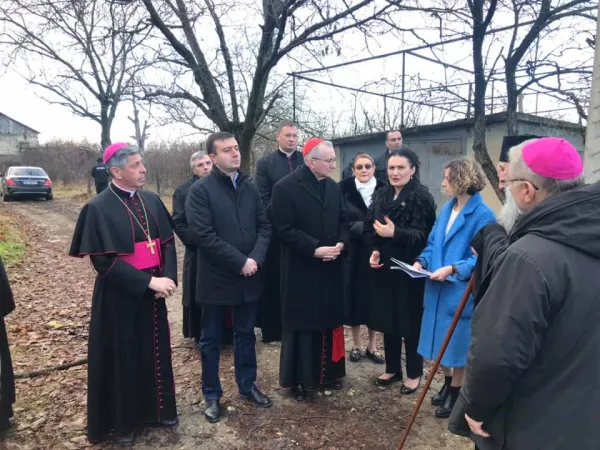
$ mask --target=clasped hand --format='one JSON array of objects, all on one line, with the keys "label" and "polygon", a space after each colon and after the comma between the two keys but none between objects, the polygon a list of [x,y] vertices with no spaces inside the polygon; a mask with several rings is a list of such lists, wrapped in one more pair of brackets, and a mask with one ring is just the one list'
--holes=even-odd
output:
[{"label": "clasped hand", "polygon": [[155,298],[162,298],[160,297],[169,298],[175,292],[176,288],[175,282],[169,278],[165,277],[152,277],[148,287],[152,290],[156,292]]},{"label": "clasped hand", "polygon": [[253,276],[258,270],[258,265],[255,260],[251,259],[253,258],[248,258],[241,271],[241,275],[248,277]]},{"label": "clasped hand", "polygon": [[315,258],[321,259],[324,261],[332,261],[336,259],[340,255],[344,248],[344,245],[341,241],[334,246],[325,246],[319,247],[315,250],[314,255]]}]

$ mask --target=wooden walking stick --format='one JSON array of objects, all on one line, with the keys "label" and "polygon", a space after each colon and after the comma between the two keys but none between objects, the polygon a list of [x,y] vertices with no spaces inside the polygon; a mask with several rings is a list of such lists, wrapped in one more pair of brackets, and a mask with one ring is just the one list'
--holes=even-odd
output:
[{"label": "wooden walking stick", "polygon": [[440,352],[434,363],[426,381],[426,383],[416,404],[407,427],[404,431],[401,439],[397,448],[397,450],[402,450],[424,400],[433,379],[437,371],[447,347],[465,307],[473,288],[474,277],[472,276],[466,288],[461,301],[457,308],[456,312],[441,347]]}]

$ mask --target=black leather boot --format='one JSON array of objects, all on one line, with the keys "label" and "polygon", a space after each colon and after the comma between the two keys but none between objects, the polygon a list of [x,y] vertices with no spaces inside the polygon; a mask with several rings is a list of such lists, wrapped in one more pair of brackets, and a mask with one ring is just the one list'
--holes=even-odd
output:
[{"label": "black leather boot", "polygon": [[440,406],[444,404],[447,396],[448,396],[448,390],[451,385],[452,376],[445,376],[444,384],[439,392],[432,397],[431,402],[433,406]]},{"label": "black leather boot", "polygon": [[445,401],[443,405],[438,407],[435,411],[435,418],[446,419],[450,417],[452,410],[458,398],[461,387],[456,387],[450,386],[448,390],[448,394]]}]

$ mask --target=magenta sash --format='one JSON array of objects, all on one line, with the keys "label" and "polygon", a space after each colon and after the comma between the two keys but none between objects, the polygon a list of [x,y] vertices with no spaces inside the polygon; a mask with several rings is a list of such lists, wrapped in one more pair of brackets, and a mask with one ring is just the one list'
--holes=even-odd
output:
[{"label": "magenta sash", "polygon": [[160,266],[161,261],[160,248],[160,239],[155,239],[151,241],[154,243],[154,254],[152,254],[151,250],[148,246],[148,241],[136,242],[134,246],[134,254],[120,255],[119,258],[140,270],[158,266]]}]

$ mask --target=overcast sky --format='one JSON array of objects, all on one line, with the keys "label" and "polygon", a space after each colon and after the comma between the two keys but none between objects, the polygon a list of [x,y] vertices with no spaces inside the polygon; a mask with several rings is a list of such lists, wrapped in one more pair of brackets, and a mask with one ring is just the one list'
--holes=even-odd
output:
[{"label": "overcast sky", "polygon": [[[9,68],[4,74],[0,74],[0,111],[40,132],[40,140],[65,139],[99,141],[100,127],[96,122],[75,116],[65,107],[50,104],[39,97],[46,94],[39,88],[34,88]],[[399,78],[401,71],[401,55],[346,67],[329,72],[313,73],[308,76],[348,86],[360,87],[369,82],[378,82],[384,77],[391,81],[382,87],[372,86],[373,90],[381,92],[399,89]],[[348,36],[342,43],[342,53],[339,57],[333,52],[319,59],[321,64],[328,65],[374,54],[380,54],[422,44],[416,37],[405,34],[405,43],[391,36],[383,36],[369,41],[369,49],[365,49],[365,39],[360,35]],[[299,91],[305,89],[317,111],[330,116],[330,120],[347,123],[352,112],[351,107],[355,94],[304,82],[298,82]],[[468,80],[469,76],[451,69],[444,71],[441,66],[409,56],[407,60],[407,89],[414,87],[415,80],[420,79],[423,87],[431,85],[431,81],[453,83]],[[437,47],[434,55],[431,50],[420,51],[424,55],[435,56],[448,63],[471,69],[470,41]],[[133,127],[127,116],[131,114],[131,105],[124,102],[120,105],[111,133],[113,142],[121,140],[130,140],[133,133]],[[151,129],[151,140],[161,139],[172,140],[184,136],[189,137],[190,129],[183,127],[170,126]],[[359,103],[368,111],[383,111],[383,100],[378,97],[359,95]],[[423,108],[422,114],[427,121],[450,120],[458,117],[451,115],[442,116],[440,109],[431,114],[431,108]],[[299,68],[297,62],[283,60],[277,72],[280,77],[290,70]],[[438,31],[414,28],[431,43],[439,39]],[[539,110],[556,109],[562,105],[552,100],[541,98]],[[493,60],[504,44],[500,35],[493,44],[489,55]],[[414,13],[403,13],[399,25],[415,23]],[[535,100],[531,96],[526,102],[526,112],[534,113]],[[499,16],[494,19],[493,29],[509,23]],[[558,114],[565,119],[578,120],[574,111]],[[399,108],[399,101],[389,100],[387,108]],[[498,77],[503,79],[502,64],[500,59]],[[460,93],[466,97],[469,88],[465,87]],[[585,39],[586,33],[581,33],[578,39]],[[308,67],[317,67],[317,63],[308,63]],[[589,24],[590,30],[595,30],[595,24]],[[565,65],[569,65],[568,56],[564,60]]]}]

